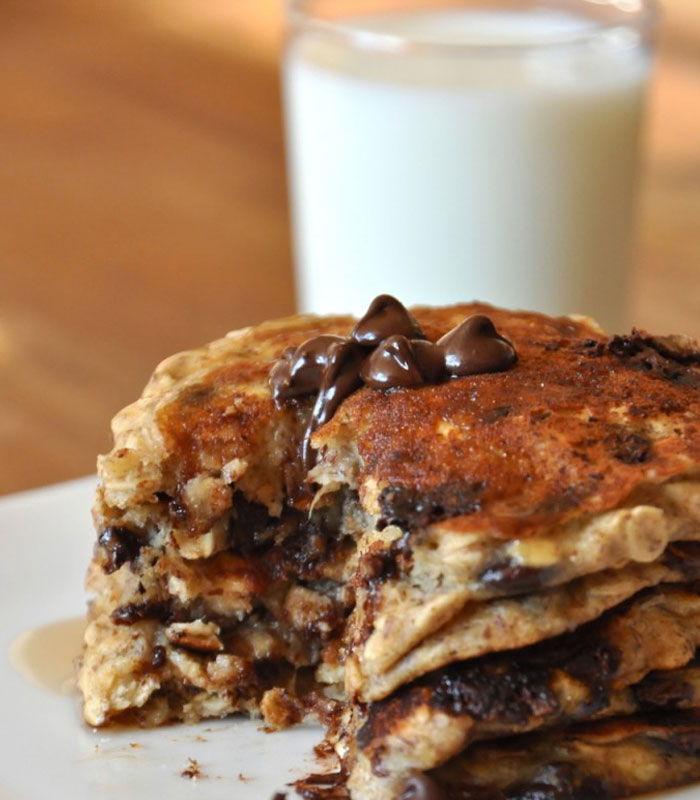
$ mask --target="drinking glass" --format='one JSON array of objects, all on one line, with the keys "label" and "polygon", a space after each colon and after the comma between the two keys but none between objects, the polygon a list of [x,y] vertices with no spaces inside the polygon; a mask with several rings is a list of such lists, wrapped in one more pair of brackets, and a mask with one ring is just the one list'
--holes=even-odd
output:
[{"label": "drinking glass", "polygon": [[376,293],[391,292],[408,304],[441,304],[477,299],[512,308],[529,308],[552,313],[586,313],[613,327],[624,323],[639,159],[640,132],[651,63],[651,42],[657,11],[652,0],[414,0],[290,0],[283,70],[288,159],[298,304],[303,312],[363,311]]}]

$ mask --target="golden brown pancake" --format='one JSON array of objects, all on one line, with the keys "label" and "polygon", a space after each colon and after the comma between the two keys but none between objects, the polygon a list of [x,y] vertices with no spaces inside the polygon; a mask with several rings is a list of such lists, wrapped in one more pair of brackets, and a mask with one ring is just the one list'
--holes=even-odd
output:
[{"label": "golden brown pancake", "polygon": [[[591,321],[468,305],[412,311],[428,340],[434,342],[472,314],[487,314],[518,353],[516,363],[503,371],[442,380],[415,388],[357,388],[310,437],[312,460],[301,458],[315,396],[274,403],[269,381],[271,368],[291,349],[320,334],[349,335],[355,322],[351,317],[291,317],[235,332],[202,348],[171,357],[158,367],[140,399],[114,417],[114,448],[97,462],[100,480],[94,512],[98,540],[87,580],[92,602],[80,677],[86,721],[96,726],[124,717],[148,724],[261,711],[270,725],[284,726],[312,713],[325,718],[393,695],[413,680],[432,682],[435,669],[535,644],[586,624],[648,587],[694,579],[684,555],[700,537],[700,355],[696,345],[680,337],[655,338],[640,332],[610,338]],[[356,800],[375,799],[357,787]]]},{"label": "golden brown pancake", "polygon": [[484,743],[458,757],[431,776],[440,791],[445,800],[529,800],[534,797],[544,800],[609,800],[682,785],[700,779],[700,712],[692,711],[651,716],[639,716],[586,724],[540,736],[516,737],[502,742]]},{"label": "golden brown pancake", "polygon": [[358,452],[357,484],[363,504],[371,511],[414,528],[433,521],[451,519],[440,526],[447,530],[480,531],[502,539],[523,538],[558,526],[574,516],[617,508],[640,486],[657,484],[684,472],[699,462],[700,356],[683,341],[661,340],[640,334],[609,338],[588,321],[506,311],[474,304],[437,309],[414,309],[414,315],[432,341],[437,339],[466,317],[478,313],[488,314],[499,331],[515,345],[519,360],[510,370],[449,381],[433,386],[384,392],[364,388],[352,395],[314,439],[319,447],[333,449],[350,439]]},{"label": "golden brown pancake", "polygon": [[697,666],[690,665],[700,644],[700,584],[687,587],[661,586],[643,593],[574,632],[522,649],[451,664],[406,686],[387,699],[357,711],[346,723],[345,739],[350,750],[344,761],[350,772],[350,786],[363,796],[381,799],[395,797],[410,775],[436,768],[480,740],[497,738],[594,718],[636,713],[641,710],[697,707],[700,703]]}]

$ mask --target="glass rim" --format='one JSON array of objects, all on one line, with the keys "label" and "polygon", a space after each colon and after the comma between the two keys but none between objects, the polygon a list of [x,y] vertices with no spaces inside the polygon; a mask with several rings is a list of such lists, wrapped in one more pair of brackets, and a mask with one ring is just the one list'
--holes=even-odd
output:
[{"label": "glass rim", "polygon": [[456,42],[418,41],[402,34],[386,33],[345,24],[343,19],[330,19],[321,17],[308,8],[315,0],[286,0],[286,15],[288,35],[303,30],[315,31],[344,41],[355,49],[388,53],[418,52],[457,55],[511,55],[535,51],[544,52],[590,45],[609,32],[624,30],[631,30],[640,33],[643,40],[649,38],[661,14],[660,4],[655,0],[640,0],[636,3],[623,0],[581,0],[593,7],[607,7],[618,11],[622,17],[614,21],[592,20],[593,26],[578,32],[565,34],[540,42],[515,41],[511,42]]}]

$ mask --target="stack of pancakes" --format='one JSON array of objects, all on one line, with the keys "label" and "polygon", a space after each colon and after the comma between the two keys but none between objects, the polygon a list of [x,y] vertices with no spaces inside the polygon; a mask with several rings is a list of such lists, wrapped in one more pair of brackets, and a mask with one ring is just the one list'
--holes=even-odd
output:
[{"label": "stack of pancakes", "polygon": [[700,779],[700,666],[693,660],[700,641],[700,429],[700,351],[682,337],[607,336],[589,320],[511,312],[473,304],[412,312],[425,339],[434,343],[470,315],[486,313],[517,352],[517,363],[504,371],[469,375],[415,387],[357,388],[309,438],[315,461],[301,458],[315,397],[307,395],[275,405],[269,383],[270,372],[285,353],[318,335],[348,336],[356,321],[347,317],[295,317],[244,330],[160,364],[141,398],[114,419],[115,448],[99,461],[100,485],[94,514],[99,537],[87,582],[93,596],[80,679],[87,722],[98,725],[126,717],[150,724],[243,712],[261,713],[270,726],[283,727],[315,714],[327,725],[352,800],[440,798],[612,798]]}]

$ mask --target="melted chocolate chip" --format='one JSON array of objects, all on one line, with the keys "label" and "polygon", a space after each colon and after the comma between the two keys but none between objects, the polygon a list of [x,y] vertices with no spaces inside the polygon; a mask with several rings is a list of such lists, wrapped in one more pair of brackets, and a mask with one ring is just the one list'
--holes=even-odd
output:
[{"label": "melted chocolate chip", "polygon": [[550,570],[534,567],[504,563],[487,568],[480,576],[481,583],[495,590],[507,590],[509,594],[523,594],[541,589],[550,575]]},{"label": "melted chocolate chip", "polygon": [[279,403],[289,399],[313,393],[319,390],[325,368],[328,366],[331,346],[345,342],[343,337],[332,335],[319,335],[304,342],[296,348],[288,348],[281,359],[274,366],[270,374],[270,383],[275,402]]},{"label": "melted chocolate chip", "polygon": [[141,543],[137,535],[125,527],[109,527],[100,534],[98,541],[105,551],[107,556],[107,561],[103,568],[105,572],[109,574],[115,571],[125,563],[134,560],[139,554]]},{"label": "melted chocolate chip", "polygon": [[486,487],[485,481],[477,481],[468,486],[461,483],[447,484],[434,490],[419,490],[407,487],[388,486],[381,490],[378,500],[382,515],[379,524],[396,524],[405,529],[414,530],[442,519],[474,513],[481,508],[481,497]]},{"label": "melted chocolate chip", "polygon": [[449,332],[437,342],[444,350],[446,368],[451,375],[458,377],[481,373],[496,372],[506,370],[516,362],[516,354],[513,345],[498,333],[492,321],[484,315],[474,315]]},{"label": "melted chocolate chip", "polygon": [[426,383],[435,383],[439,382],[445,378],[445,356],[441,347],[434,343],[426,340],[412,340],[412,346],[417,365]]},{"label": "melted chocolate chip", "polygon": [[360,375],[365,384],[373,388],[382,389],[401,387],[416,387],[424,384],[424,378],[418,366],[414,351],[409,339],[400,335],[393,335],[381,343],[364,362],[360,371]]},{"label": "melted chocolate chip", "polygon": [[158,669],[162,667],[165,663],[166,659],[166,649],[162,646],[158,645],[153,648],[152,656],[151,660],[151,664],[154,669]]},{"label": "melted chocolate chip", "polygon": [[161,602],[143,602],[141,603],[130,603],[119,607],[114,610],[111,615],[113,621],[119,625],[130,625],[146,619],[156,619],[164,623],[170,617],[171,611],[169,604]]},{"label": "melted chocolate chip", "polygon": [[408,779],[398,800],[444,800],[445,796],[444,792],[435,780],[426,774],[417,774]]},{"label": "melted chocolate chip", "polygon": [[316,392],[316,400],[301,443],[301,464],[306,473],[313,466],[314,458],[310,445],[311,434],[332,417],[340,403],[363,384],[375,389],[391,389],[399,387],[417,387],[452,377],[505,370],[515,362],[516,356],[513,346],[497,332],[491,321],[483,315],[473,316],[447,334],[436,344],[427,340],[420,326],[400,302],[389,295],[381,295],[374,300],[365,316],[358,322],[349,338],[326,334],[309,339],[296,348],[287,348],[271,369],[269,382],[276,404]]},{"label": "melted chocolate chip", "polygon": [[411,339],[425,339],[425,335],[419,325],[403,305],[395,298],[387,294],[376,297],[371,303],[367,312],[356,325],[351,334],[352,340],[365,347],[376,347],[386,338],[393,335],[401,335]]},{"label": "melted chocolate chip", "polygon": [[302,442],[302,462],[307,470],[313,466],[314,460],[310,445],[310,439],[312,432],[330,419],[342,401],[361,385],[360,368],[364,355],[362,348],[352,341],[344,340],[331,346],[328,353],[328,362],[324,371],[318,394]]},{"label": "melted chocolate chip", "polygon": [[695,386],[700,385],[700,376],[695,368],[700,362],[700,353],[693,347],[678,340],[678,337],[654,337],[648,336],[633,328],[631,335],[612,335],[605,346],[607,352],[623,361],[628,368],[645,373],[657,378],[684,385]]},{"label": "melted chocolate chip", "polygon": [[229,548],[247,558],[260,553],[271,546],[276,540],[281,542],[298,532],[306,520],[306,515],[291,507],[285,507],[279,517],[272,517],[265,505],[248,500],[242,492],[238,491],[233,494],[232,511],[228,526]]},{"label": "melted chocolate chip", "polygon": [[669,709],[675,708],[682,704],[691,702],[695,695],[692,685],[678,680],[676,676],[669,678],[661,672],[649,676],[639,684],[632,688],[636,699],[639,704],[647,707]]},{"label": "melted chocolate chip", "polygon": [[444,377],[445,369],[444,355],[440,347],[433,343],[425,340],[410,340],[401,335],[392,335],[380,344],[363,363],[360,374],[364,383],[372,388],[379,389],[388,389],[400,387],[417,387],[427,383],[436,383]]},{"label": "melted chocolate chip", "polygon": [[319,389],[319,393],[312,414],[312,418],[316,428],[330,419],[341,402],[361,385],[360,372],[360,366],[364,357],[364,352],[356,343],[345,340],[332,346],[329,351],[327,365]]},{"label": "melted chocolate chip", "polygon": [[478,720],[489,720],[516,725],[524,725],[531,717],[544,717],[558,711],[559,705],[556,694],[552,688],[549,669],[524,662],[505,667],[490,667],[486,664],[444,670],[434,687],[430,701],[433,706],[448,713],[460,716],[467,714]]}]

